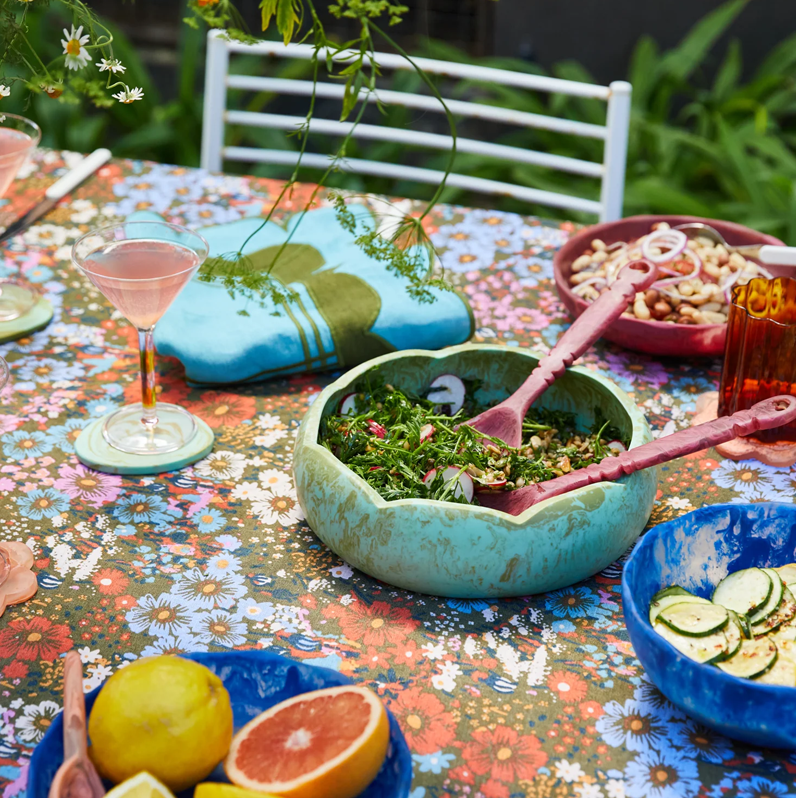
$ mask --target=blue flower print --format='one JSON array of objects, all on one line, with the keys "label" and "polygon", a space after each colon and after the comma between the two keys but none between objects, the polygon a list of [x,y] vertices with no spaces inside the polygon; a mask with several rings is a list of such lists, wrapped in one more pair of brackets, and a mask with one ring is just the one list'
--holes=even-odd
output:
[{"label": "blue flower print", "polygon": [[234,551],[241,547],[242,544],[239,538],[227,534],[220,535],[215,538],[216,542],[220,544],[224,548],[229,551]]},{"label": "blue flower print", "polygon": [[0,353],[8,353],[12,351],[12,346],[14,352],[23,353],[39,352],[45,348],[50,338],[50,329],[45,329],[15,340],[11,343],[4,346],[0,346]]},{"label": "blue flower print", "polygon": [[642,679],[641,683],[634,692],[634,697],[640,704],[649,706],[653,712],[655,714],[666,720],[674,720],[684,719],[685,715],[662,694],[654,684],[650,681],[646,675],[642,675]]},{"label": "blue flower print", "polygon": [[132,632],[143,633],[162,638],[171,635],[177,637],[190,632],[197,613],[183,601],[176,596],[169,594],[162,594],[156,597],[148,593],[138,601],[138,605],[130,610],[125,616]]},{"label": "blue flower print", "polygon": [[223,552],[212,557],[208,562],[206,566],[206,571],[208,575],[216,578],[220,578],[232,573],[236,573],[241,570],[242,566],[240,559],[229,553]]},{"label": "blue flower print", "polygon": [[448,606],[457,611],[464,614],[471,614],[471,612],[480,612],[489,607],[491,603],[481,600],[468,600],[448,599],[446,602]]},{"label": "blue flower print", "polygon": [[199,531],[205,533],[211,533],[216,531],[223,527],[225,523],[225,519],[220,511],[214,508],[207,508],[197,513],[194,517],[196,520]]},{"label": "blue flower print", "polygon": [[214,577],[198,568],[194,568],[178,576],[177,580],[171,589],[171,593],[177,596],[188,605],[196,609],[211,609],[215,607],[229,608],[233,606],[238,599],[245,595],[246,588],[243,582],[243,577],[233,573],[227,573],[220,577]]},{"label": "blue flower print", "polygon": [[49,383],[76,380],[84,375],[85,369],[81,364],[74,361],[70,362],[65,362],[50,358],[28,357],[14,363],[15,379],[21,381],[31,381],[35,383]]},{"label": "blue flower print", "polygon": [[124,524],[135,523],[133,524],[146,523],[154,525],[164,525],[173,520],[168,511],[167,502],[158,496],[150,496],[143,494],[137,493],[119,499],[113,512],[114,517]]},{"label": "blue flower print", "polygon": [[40,520],[44,518],[52,518],[68,510],[69,506],[69,497],[53,488],[33,489],[23,496],[17,497],[16,501],[21,515],[34,520]]},{"label": "blue flower print", "polygon": [[38,431],[29,432],[21,430],[3,436],[3,452],[6,456],[18,461],[42,456],[53,449],[53,442],[45,433]]},{"label": "blue flower print", "polygon": [[53,271],[45,266],[37,265],[31,268],[28,268],[23,271],[23,275],[25,279],[32,283],[44,283],[51,279],[53,275]]},{"label": "blue flower print", "polygon": [[693,798],[699,790],[700,786],[697,764],[672,749],[667,749],[660,751],[643,751],[632,761],[628,763],[625,769],[625,798]]},{"label": "blue flower print", "polygon": [[275,609],[273,604],[269,602],[258,602],[252,598],[247,598],[239,601],[235,617],[239,620],[248,620],[254,622],[268,620],[274,617],[275,613]]},{"label": "blue flower print", "polygon": [[412,759],[417,765],[420,773],[432,773],[437,775],[442,773],[443,769],[448,769],[456,758],[456,754],[446,754],[441,751],[435,753],[424,755],[413,754]]},{"label": "blue flower print", "polygon": [[588,588],[580,586],[575,586],[555,591],[548,594],[545,600],[545,609],[557,617],[564,618],[580,618],[593,615],[594,611],[599,607],[599,598]]},{"label": "blue flower print", "polygon": [[192,203],[175,206],[170,210],[169,215],[182,217],[184,224],[193,228],[224,224],[241,219],[244,214],[239,206],[230,207],[222,203],[204,202],[200,203]]},{"label": "blue flower print", "polygon": [[771,781],[760,776],[753,776],[751,779],[739,782],[737,785],[738,790],[737,794],[737,798],[796,798],[796,792],[791,792],[787,784],[780,782]]},{"label": "blue flower print", "polygon": [[553,280],[553,258],[542,258],[534,256],[519,255],[501,263],[504,268],[510,268],[518,276],[520,285],[530,288],[536,287],[543,279]]},{"label": "blue flower print", "polygon": [[57,447],[63,452],[68,454],[75,453],[74,444],[81,431],[93,420],[89,418],[71,418],[66,421],[65,424],[49,428],[47,437],[51,444]]},{"label": "blue flower print", "polygon": [[673,745],[680,749],[685,756],[691,759],[699,759],[716,764],[721,764],[725,761],[733,758],[734,754],[730,741],[713,731],[689,718],[685,722],[672,724],[670,735],[670,740]]},{"label": "blue flower print", "polygon": [[94,417],[102,417],[118,409],[119,405],[109,399],[97,399],[86,403],[85,407],[87,412]]},{"label": "blue flower print", "polygon": [[633,699],[627,699],[623,705],[611,700],[604,707],[605,712],[595,723],[597,731],[610,746],[617,747],[625,746],[630,751],[644,752],[668,744],[667,726],[665,720],[648,705],[644,705]]},{"label": "blue flower print", "polygon": [[245,635],[247,630],[245,624],[236,620],[230,613],[224,610],[219,609],[197,614],[191,628],[200,642],[230,648],[244,644],[246,640]]},{"label": "blue flower print", "polygon": [[681,404],[682,409],[689,411],[695,410],[696,401],[699,396],[707,392],[716,390],[716,386],[713,381],[697,374],[680,377],[672,379],[667,386],[667,391],[673,395]]},{"label": "blue flower print", "polygon": [[200,643],[188,633],[184,633],[179,635],[168,635],[159,638],[154,642],[144,648],[141,652],[141,658],[145,657],[167,655],[180,655],[197,651],[204,652],[208,651],[208,647]]},{"label": "blue flower print", "polygon": [[780,493],[783,480],[787,479],[789,472],[788,468],[778,468],[766,465],[756,460],[751,459],[738,461],[725,460],[711,473],[711,477],[720,487],[736,491],[745,499],[749,501],[762,500],[782,500]]}]

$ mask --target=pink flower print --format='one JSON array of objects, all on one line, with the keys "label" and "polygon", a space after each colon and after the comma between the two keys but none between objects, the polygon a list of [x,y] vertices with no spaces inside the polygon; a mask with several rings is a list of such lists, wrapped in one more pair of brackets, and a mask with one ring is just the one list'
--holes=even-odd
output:
[{"label": "pink flower print", "polygon": [[14,489],[15,485],[14,481],[6,477],[0,479],[0,491],[5,492],[9,492]]},{"label": "pink flower print", "polygon": [[79,499],[88,504],[97,508],[106,503],[115,501],[121,493],[121,477],[96,472],[80,464],[73,467],[64,463],[59,469],[59,478],[54,483],[54,487],[73,499]]},{"label": "pink flower print", "polygon": [[642,354],[624,352],[620,354],[606,354],[606,361],[610,370],[618,376],[620,380],[625,380],[632,385],[640,382],[659,389],[669,381],[669,375],[661,364]]},{"label": "pink flower print", "polygon": [[23,419],[17,416],[13,415],[0,414],[0,434],[15,431],[19,425],[23,422]]}]

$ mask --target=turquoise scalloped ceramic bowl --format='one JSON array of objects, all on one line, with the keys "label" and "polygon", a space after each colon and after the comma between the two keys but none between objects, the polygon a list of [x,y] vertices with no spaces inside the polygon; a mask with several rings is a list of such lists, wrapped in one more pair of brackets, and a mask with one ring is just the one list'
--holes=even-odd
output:
[{"label": "turquoise scalloped ceramic bowl", "polygon": [[[528,351],[499,346],[464,345],[437,351],[409,350],[376,358],[349,371],[320,394],[302,421],[295,450],[294,473],[299,501],[309,524],[319,538],[344,560],[375,578],[404,589],[448,597],[477,598],[527,595],[561,588],[593,575],[618,558],[637,539],[649,518],[658,484],[655,469],[639,472],[614,483],[597,484],[542,502],[516,517],[483,507],[422,499],[386,501],[317,441],[322,417],[336,411],[339,402],[367,372],[374,371],[391,384],[419,393],[437,376],[446,373],[483,381],[476,398],[491,405],[501,400],[517,388],[537,364],[539,357]],[[634,447],[652,440],[647,421],[632,401],[616,384],[586,369],[572,368],[549,388],[536,405],[575,412],[581,425],[591,426],[598,411],[617,425]]]}]

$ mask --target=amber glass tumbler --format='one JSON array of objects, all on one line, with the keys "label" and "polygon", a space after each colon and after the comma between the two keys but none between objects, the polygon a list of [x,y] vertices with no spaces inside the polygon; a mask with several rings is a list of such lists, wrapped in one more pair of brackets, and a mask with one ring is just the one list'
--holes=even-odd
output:
[{"label": "amber glass tumbler", "polygon": [[[756,277],[746,285],[733,287],[729,314],[724,363],[719,393],[718,416],[725,416],[750,407],[760,400],[782,394],[796,395],[796,279],[778,277],[771,280]],[[796,426],[791,425],[757,433],[753,437],[765,443],[796,442]]]}]

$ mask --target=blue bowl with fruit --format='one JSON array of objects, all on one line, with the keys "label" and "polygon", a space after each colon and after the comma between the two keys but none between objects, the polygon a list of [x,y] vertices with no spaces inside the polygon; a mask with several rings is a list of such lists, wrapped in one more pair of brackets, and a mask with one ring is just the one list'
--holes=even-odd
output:
[{"label": "blue bowl with fruit", "polygon": [[[357,798],[407,798],[412,778],[411,754],[395,718],[384,710],[376,696],[335,671],[302,663],[273,653],[258,651],[236,651],[220,653],[194,653],[184,658],[205,667],[201,668],[172,656],[138,660],[115,673],[107,682],[84,697],[89,734],[94,738],[91,757],[109,787],[116,783],[114,794],[144,794],[132,790],[145,770],[181,797],[195,795],[207,798],[244,798],[272,791],[257,786],[258,779],[284,782],[296,777],[297,761],[307,761],[316,750],[336,746],[333,758],[322,763],[333,783],[302,795],[357,794]],[[53,778],[64,760],[63,712],[57,717],[31,757],[27,798],[48,798]],[[352,749],[341,748],[352,719],[366,704],[370,719],[358,741],[368,740],[355,755],[340,763]],[[136,699],[131,690],[139,689],[150,678],[149,701]],[[194,724],[194,740],[185,737],[188,724]],[[368,783],[368,787],[348,789],[352,783]],[[225,736],[221,750],[212,742]],[[79,695],[80,666],[77,662],[77,674]],[[325,712],[327,723],[320,725]],[[231,786],[228,773],[237,786]]]},{"label": "blue bowl with fruit", "polygon": [[625,621],[635,651],[651,680],[672,703],[705,725],[725,735],[757,746],[796,749],[796,514],[796,506],[778,503],[716,505],[705,507],[658,526],[644,535],[625,565],[622,586]]}]

